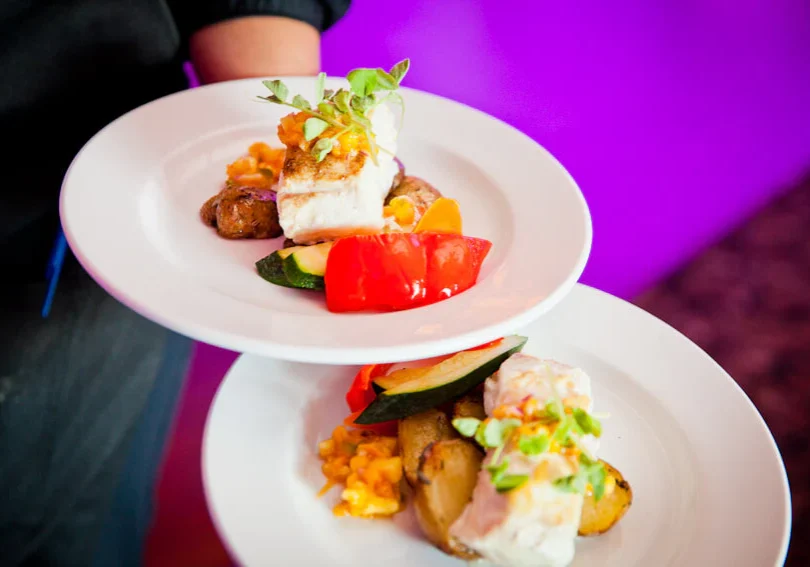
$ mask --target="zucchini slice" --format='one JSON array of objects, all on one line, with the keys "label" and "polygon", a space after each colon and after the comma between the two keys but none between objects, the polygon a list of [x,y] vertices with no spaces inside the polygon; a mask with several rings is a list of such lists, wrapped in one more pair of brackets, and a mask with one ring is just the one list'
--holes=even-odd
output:
[{"label": "zucchini slice", "polygon": [[408,417],[439,406],[464,394],[476,387],[497,371],[503,362],[513,354],[522,350],[527,341],[527,337],[512,335],[504,338],[500,343],[485,349],[460,352],[430,368],[428,372],[419,374],[412,379],[401,383],[380,393],[354,422],[358,424],[371,424]]},{"label": "zucchini slice", "polygon": [[294,287],[287,278],[283,270],[283,261],[291,254],[292,248],[275,251],[269,255],[259,260],[255,264],[259,275],[264,279],[274,284],[287,287]]},{"label": "zucchini slice", "polygon": [[323,290],[327,259],[334,242],[326,242],[314,245],[289,248],[285,250],[292,251],[283,261],[283,270],[284,274],[293,287],[318,290]]},{"label": "zucchini slice", "polygon": [[259,274],[262,278],[274,284],[287,287],[320,290],[324,289],[324,282],[323,277],[325,273],[326,261],[333,242],[327,242],[309,246],[296,246],[278,250],[256,262],[256,266]]}]

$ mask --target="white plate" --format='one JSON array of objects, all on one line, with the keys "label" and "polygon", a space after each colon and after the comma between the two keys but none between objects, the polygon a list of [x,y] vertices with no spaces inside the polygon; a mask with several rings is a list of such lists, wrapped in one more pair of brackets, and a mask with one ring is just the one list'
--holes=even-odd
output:
[{"label": "white plate", "polygon": [[[591,375],[596,411],[612,414],[603,424],[604,438],[599,455],[622,471],[634,490],[634,503],[619,525],[603,536],[578,541],[574,566],[717,566],[761,567],[783,564],[791,526],[791,508],[787,480],[781,457],[771,435],[756,409],[730,376],[689,340],[656,318],[623,301],[579,284],[554,310],[521,332],[530,338],[523,352],[549,357],[582,367]],[[463,562],[444,555],[423,540],[409,511],[391,521],[333,517],[329,507],[335,500],[315,497],[323,482],[315,447],[348,412],[343,396],[355,368],[294,364],[242,355],[221,384],[206,425],[202,466],[205,490],[215,524],[233,555],[244,565],[399,567],[420,565],[426,567],[462,566]]]},{"label": "white plate", "polygon": [[[62,222],[71,248],[89,273],[120,301],[150,319],[193,338],[233,350],[295,361],[353,364],[434,356],[484,343],[543,314],[570,290],[584,269],[591,247],[591,221],[588,208],[576,184],[554,158],[525,135],[489,116],[456,102],[403,88],[407,108],[398,152],[409,173],[424,178],[460,202],[466,234],[493,240],[493,248],[484,265],[477,285],[461,295],[431,306],[390,314],[334,314],[327,311],[321,295],[273,286],[256,275],[254,263],[280,246],[283,240],[233,241],[220,238],[197,215],[202,203],[218,191],[225,179],[225,165],[246,152],[250,143],[260,140],[279,146],[276,129],[285,108],[255,99],[268,92],[258,78],[206,86],[165,97],[128,113],[101,131],[79,153],[65,177],[61,201]],[[292,91],[312,98],[315,81],[310,78],[285,78]],[[328,87],[344,84],[329,80]]]}]

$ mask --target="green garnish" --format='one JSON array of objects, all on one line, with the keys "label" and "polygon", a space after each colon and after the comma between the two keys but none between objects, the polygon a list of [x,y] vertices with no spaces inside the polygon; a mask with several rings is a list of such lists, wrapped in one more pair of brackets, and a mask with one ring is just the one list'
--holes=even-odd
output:
[{"label": "green garnish", "polygon": [[493,481],[496,489],[499,493],[507,492],[524,484],[529,479],[528,475],[503,475],[497,482]]},{"label": "green garnish", "polygon": [[329,125],[328,122],[316,117],[312,117],[304,121],[303,130],[306,141],[310,141],[317,137],[327,129]]},{"label": "green garnish", "polygon": [[604,465],[600,461],[594,460],[583,453],[579,457],[580,465],[575,474],[560,478],[554,481],[555,486],[563,491],[584,494],[588,483],[592,487],[595,501],[599,501],[604,494],[607,475]]},{"label": "green garnish", "polygon": [[511,490],[520,486],[528,480],[528,475],[523,475],[507,474],[509,463],[509,458],[504,458],[500,463],[487,465],[485,468],[490,472],[492,482],[498,492],[501,493]]},{"label": "green garnish", "polygon": [[491,474],[491,478],[493,482],[497,482],[499,480],[505,475],[509,465],[509,460],[505,457],[500,463],[490,464],[485,467]]},{"label": "green garnish", "polygon": [[534,436],[521,436],[518,441],[519,450],[525,455],[530,456],[539,455],[549,450],[551,442],[547,434],[542,433]]},{"label": "green garnish", "polygon": [[552,421],[558,421],[561,419],[564,412],[560,410],[558,403],[554,400],[547,402],[545,409],[545,416]]},{"label": "green garnish", "polygon": [[464,437],[471,437],[475,435],[481,423],[481,420],[474,418],[456,418],[452,420],[452,424],[457,431]]},{"label": "green garnish", "polygon": [[[492,482],[498,492],[503,493],[518,487],[528,481],[529,476],[508,474],[509,461],[508,457],[500,458],[506,446],[514,434],[522,424],[521,420],[512,418],[500,419],[489,418],[483,421],[475,418],[456,418],[452,422],[455,429],[463,436],[468,438],[473,437],[484,449],[494,449],[490,462],[485,468],[490,472]],[[522,454],[531,457],[547,453],[553,441],[564,447],[578,447],[581,436],[592,434],[598,438],[601,434],[601,424],[599,420],[581,408],[574,408],[571,414],[566,413],[559,398],[546,403],[544,414],[534,423],[558,422],[551,436],[545,433],[517,435],[517,446]],[[557,479],[554,483],[560,490],[583,494],[589,483],[592,487],[594,496],[597,501],[604,495],[606,475],[606,471],[603,464],[582,452],[579,457],[579,468],[575,474]]]},{"label": "green garnish", "polygon": [[584,434],[592,434],[596,437],[601,437],[601,425],[600,421],[585,411],[579,408],[575,408],[573,411],[573,416],[583,433]]},{"label": "green garnish", "polygon": [[[410,66],[410,60],[406,59],[396,64],[389,72],[382,69],[359,68],[352,71],[346,76],[351,90],[339,89],[335,91],[324,88],[326,75],[322,72],[317,76],[314,103],[312,104],[300,95],[296,95],[288,102],[289,89],[281,80],[270,80],[262,82],[272,94],[258,97],[262,100],[291,107],[311,115],[305,122],[303,127],[305,140],[310,141],[318,139],[311,149],[311,153],[319,163],[332,151],[338,138],[348,132],[357,132],[365,137],[371,149],[371,157],[376,164],[376,157],[379,150],[390,152],[377,146],[371,131],[370,112],[379,105],[389,100],[399,103],[404,117],[404,101],[397,91]],[[336,129],[334,134],[326,138],[319,138],[331,126]]]},{"label": "green garnish", "polygon": [[[478,441],[483,446],[489,448],[496,448],[504,445],[507,439],[514,429],[521,425],[521,421],[513,418],[500,420],[496,419],[488,420],[482,429],[481,437],[484,442]],[[479,440],[477,436],[475,440]]]}]

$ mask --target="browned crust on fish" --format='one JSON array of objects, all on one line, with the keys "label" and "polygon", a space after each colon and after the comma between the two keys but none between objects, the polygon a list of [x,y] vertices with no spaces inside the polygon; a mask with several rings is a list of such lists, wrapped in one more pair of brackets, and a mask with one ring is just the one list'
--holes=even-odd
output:
[{"label": "browned crust on fish", "polygon": [[318,163],[315,158],[308,152],[304,151],[297,147],[288,147],[283,168],[283,176],[290,179],[305,179],[312,182],[327,181],[340,181],[357,174],[362,169],[368,156],[364,153],[354,152],[345,156],[336,156],[331,153],[326,156],[322,162]]}]

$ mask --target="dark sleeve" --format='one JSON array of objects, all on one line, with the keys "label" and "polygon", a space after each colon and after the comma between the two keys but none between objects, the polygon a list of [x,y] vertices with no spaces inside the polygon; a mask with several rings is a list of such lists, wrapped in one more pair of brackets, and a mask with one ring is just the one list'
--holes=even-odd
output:
[{"label": "dark sleeve", "polygon": [[350,0],[169,0],[170,7],[182,39],[185,43],[191,35],[205,26],[237,17],[263,15],[288,17],[310,24],[320,32],[327,30],[345,15],[350,5]]}]

